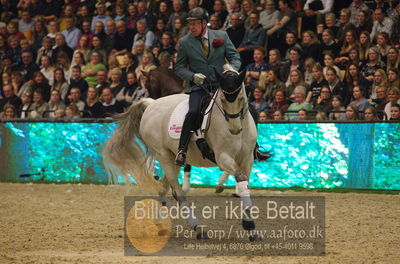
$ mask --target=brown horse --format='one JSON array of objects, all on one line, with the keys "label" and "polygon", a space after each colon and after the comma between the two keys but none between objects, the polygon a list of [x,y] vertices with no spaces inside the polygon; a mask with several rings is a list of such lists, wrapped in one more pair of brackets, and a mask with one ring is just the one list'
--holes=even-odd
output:
[{"label": "brown horse", "polygon": [[179,77],[172,71],[164,67],[158,67],[154,69],[147,72],[142,71],[142,74],[147,77],[147,80],[145,86],[149,93],[149,97],[155,99],[169,95],[181,93],[184,89],[183,84],[183,80]]}]

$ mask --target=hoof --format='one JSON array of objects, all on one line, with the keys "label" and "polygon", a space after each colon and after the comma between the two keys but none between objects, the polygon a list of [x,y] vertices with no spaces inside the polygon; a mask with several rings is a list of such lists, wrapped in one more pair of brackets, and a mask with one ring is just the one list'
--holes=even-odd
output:
[{"label": "hoof", "polygon": [[256,234],[254,235],[250,235],[249,238],[250,242],[255,242],[262,241],[262,238]]},{"label": "hoof", "polygon": [[217,185],[215,191],[215,193],[222,193],[224,190],[224,186],[222,185]]},{"label": "hoof", "polygon": [[241,198],[240,197],[238,194],[234,193],[233,192],[232,196],[237,198]]},{"label": "hoof", "polygon": [[197,240],[205,240],[209,239],[207,235],[205,233],[201,232],[197,233],[197,237],[196,235]]}]

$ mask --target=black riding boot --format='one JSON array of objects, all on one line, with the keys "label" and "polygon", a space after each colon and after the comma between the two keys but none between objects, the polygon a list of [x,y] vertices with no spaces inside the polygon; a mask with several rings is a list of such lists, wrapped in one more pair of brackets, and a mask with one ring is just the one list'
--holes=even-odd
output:
[{"label": "black riding boot", "polygon": [[182,127],[182,130],[179,143],[178,152],[175,159],[175,164],[182,167],[186,165],[186,155],[191,136],[193,133],[193,131],[191,131],[191,122],[192,121],[187,118],[186,117]]},{"label": "black riding boot", "polygon": [[[272,156],[270,153],[266,152],[265,153],[260,151],[258,143],[257,142],[254,151],[254,159],[258,160],[259,161],[264,161],[268,159]],[[257,128],[258,120],[258,113],[254,108],[253,106],[249,104],[249,109]]]}]

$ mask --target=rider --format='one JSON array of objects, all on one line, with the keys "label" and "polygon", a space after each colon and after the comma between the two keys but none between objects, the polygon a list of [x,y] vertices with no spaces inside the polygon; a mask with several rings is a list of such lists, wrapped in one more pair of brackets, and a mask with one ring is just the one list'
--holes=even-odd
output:
[{"label": "rider", "polygon": [[[202,88],[203,84],[206,84],[207,88],[213,92],[219,87],[219,83],[215,73],[215,69],[219,72],[223,72],[223,67],[226,59],[235,70],[239,69],[241,64],[240,57],[230,39],[225,31],[207,29],[208,15],[204,8],[197,7],[189,10],[187,20],[190,33],[179,40],[180,44],[175,69],[177,74],[184,80],[190,81],[190,86],[188,92],[190,94],[189,101],[189,110],[185,118],[183,125],[178,149],[179,149],[175,162],[178,166],[184,166],[186,159],[186,153],[191,136],[196,128],[199,104],[203,98],[207,96],[207,92]],[[266,160],[271,155],[262,153],[256,149],[256,157],[260,160]]]}]

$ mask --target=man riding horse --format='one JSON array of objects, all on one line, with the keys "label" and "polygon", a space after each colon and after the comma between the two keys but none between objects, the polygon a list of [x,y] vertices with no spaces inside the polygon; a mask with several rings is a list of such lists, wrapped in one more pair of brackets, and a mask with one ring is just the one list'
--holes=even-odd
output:
[{"label": "man riding horse", "polygon": [[[207,28],[208,14],[203,8],[197,7],[189,11],[187,19],[190,33],[180,39],[180,43],[175,71],[184,80],[190,81],[189,94],[189,110],[185,117],[180,138],[179,146],[179,150],[175,160],[176,165],[180,166],[184,166],[186,161],[186,153],[191,136],[197,128],[198,109],[203,98],[208,96],[207,90],[211,92],[215,92],[219,86],[219,82],[216,76],[215,70],[222,73],[225,58],[236,71],[240,68],[241,63],[239,54],[229,38],[226,32],[217,30],[211,30]],[[268,159],[271,156],[267,153],[263,153],[258,150],[258,144],[255,149],[255,158],[261,161]],[[256,123],[256,117],[252,112],[252,115]]]}]

